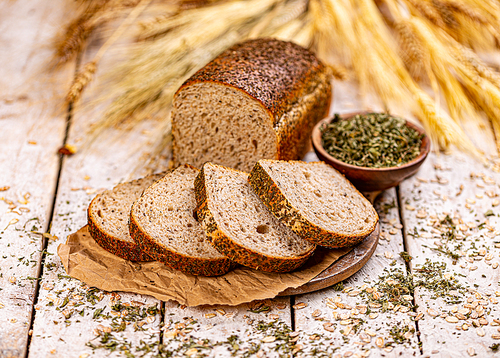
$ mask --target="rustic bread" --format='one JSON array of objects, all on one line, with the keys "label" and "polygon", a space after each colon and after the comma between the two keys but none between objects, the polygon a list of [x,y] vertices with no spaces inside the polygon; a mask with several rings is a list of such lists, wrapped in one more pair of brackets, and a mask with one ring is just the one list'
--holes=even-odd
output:
[{"label": "rustic bread", "polygon": [[175,164],[188,163],[198,167],[209,161],[249,172],[257,160],[262,158],[277,159],[301,159],[308,150],[310,134],[314,125],[328,114],[331,97],[331,88],[329,71],[311,52],[295,44],[272,39],[258,39],[247,41],[228,49],[186,81],[174,95],[172,113],[173,159]]},{"label": "rustic bread", "polygon": [[196,205],[194,190],[194,180],[199,171],[195,168],[188,165],[182,165],[145,190],[144,194],[134,203],[130,212],[130,233],[133,239],[153,258],[164,263],[170,267],[194,275],[212,276],[221,275],[229,271],[232,266],[231,261],[213,248],[205,236],[204,230],[194,217],[194,212]]},{"label": "rustic bread", "polygon": [[332,248],[351,246],[357,244],[374,230],[378,221],[378,215],[371,204],[345,177],[332,167],[322,162],[309,163],[296,161],[259,160],[252,170],[249,176],[249,181],[253,189],[273,214],[300,236],[316,244]]},{"label": "rustic bread", "polygon": [[129,215],[133,202],[139,198],[145,189],[165,175],[165,173],[161,173],[118,185],[114,188],[97,195],[92,201],[88,208],[88,221],[89,231],[91,235],[98,244],[106,250],[122,258],[133,261],[152,261],[152,259],[145,253],[142,250],[129,235],[128,224]]},{"label": "rustic bread", "polygon": [[291,271],[302,265],[314,251],[316,246],[302,239],[275,218],[267,209],[250,187],[247,173],[206,162],[195,181],[195,189],[198,206],[197,210],[198,218],[211,242],[219,251],[232,260],[252,268],[270,272],[286,272]]}]

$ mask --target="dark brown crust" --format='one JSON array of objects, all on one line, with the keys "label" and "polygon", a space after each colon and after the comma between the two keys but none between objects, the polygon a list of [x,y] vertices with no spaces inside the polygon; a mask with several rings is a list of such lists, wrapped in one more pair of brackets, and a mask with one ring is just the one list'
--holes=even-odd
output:
[{"label": "dark brown crust", "polygon": [[[274,215],[300,236],[309,241],[318,245],[330,248],[336,248],[352,246],[359,243],[375,229],[378,220],[378,216],[375,210],[373,210],[377,218],[374,222],[374,225],[361,235],[346,235],[339,233],[329,231],[309,221],[302,215],[298,209],[294,208],[281,191],[278,186],[261,165],[260,161],[256,163],[249,176],[250,185],[268,208]],[[321,164],[325,164],[322,162],[310,163],[310,165]],[[353,185],[352,188],[361,195]]]},{"label": "dark brown crust", "polygon": [[91,202],[87,211],[89,232],[98,245],[109,252],[124,259],[132,261],[153,261],[153,259],[146,253],[142,250],[142,248],[135,243],[122,240],[114,236],[108,234],[100,229],[93,218],[90,212],[90,208],[92,207],[92,203],[97,197]]},{"label": "dark brown crust", "polygon": [[204,259],[187,256],[171,250],[141,231],[137,222],[131,212],[129,227],[131,237],[154,259],[163,263],[169,267],[183,272],[189,274],[207,276],[217,276],[225,274],[235,266],[228,258],[212,259]]},{"label": "dark brown crust", "polygon": [[[314,248],[303,255],[292,258],[288,258],[267,256],[240,245],[234,241],[220,228],[215,219],[208,206],[207,194],[205,184],[204,166],[195,180],[195,192],[197,203],[197,209],[196,209],[198,220],[203,225],[206,234],[214,247],[220,252],[232,260],[242,265],[255,269],[268,272],[289,272],[294,270],[303,265],[314,252]],[[226,168],[230,170],[238,171],[230,168]]]},{"label": "dark brown crust", "polygon": [[[274,39],[255,39],[238,44],[225,51],[186,81],[179,89],[176,94],[186,87],[200,83],[217,83],[235,88],[242,91],[261,103],[274,122],[270,124],[276,132],[278,146],[277,151],[278,155],[277,159],[287,160],[300,159],[305,155],[309,147],[309,139],[313,128],[316,123],[328,115],[332,91],[330,77],[330,72],[326,66],[319,61],[313,53],[293,43],[281,41]],[[176,156],[177,141],[174,135],[173,147],[174,161]],[[175,119],[172,124],[174,134],[176,125]]]},{"label": "dark brown crust", "polygon": [[317,83],[316,78],[318,74],[327,71],[325,67],[316,57],[313,53],[304,48],[293,43],[272,39],[254,39],[236,45],[228,49],[197,72],[182,85],[178,92],[184,87],[201,82],[214,82],[228,85],[242,90],[262,103],[275,119],[274,125],[276,125],[279,119],[298,99],[307,93],[311,93]]}]

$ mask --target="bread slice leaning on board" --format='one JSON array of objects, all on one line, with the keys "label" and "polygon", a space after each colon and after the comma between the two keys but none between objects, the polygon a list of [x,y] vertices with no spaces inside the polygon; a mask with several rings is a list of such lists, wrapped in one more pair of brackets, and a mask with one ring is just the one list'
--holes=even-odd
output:
[{"label": "bread slice leaning on board", "polygon": [[225,51],[186,81],[174,95],[172,114],[173,158],[175,166],[186,163],[199,167],[208,161],[249,172],[258,159],[264,158],[289,160],[302,158],[308,150],[310,135],[315,124],[328,114],[331,98],[330,70],[309,51],[295,44],[274,39],[255,39],[238,44]]},{"label": "bread slice leaning on board", "polygon": [[194,217],[196,202],[194,190],[194,182],[199,170],[189,165],[182,165],[145,190],[142,196],[134,203],[130,212],[130,235],[145,252],[154,259],[163,263],[170,267],[192,275],[215,276],[225,274],[233,267],[233,263],[214,248],[206,238],[204,230]]},{"label": "bread slice leaning on board", "polygon": [[152,261],[153,259],[142,250],[129,235],[128,221],[132,204],[142,195],[143,191],[156,181],[163,177],[166,173],[161,173],[118,185],[112,189],[97,195],[90,204],[87,211],[89,231],[93,239],[104,249],[122,258],[132,261]]},{"label": "bread slice leaning on board", "polygon": [[267,272],[289,272],[301,266],[314,253],[315,245],[299,237],[270,213],[251,188],[248,182],[248,174],[241,171],[210,163],[205,163],[195,181],[195,188],[197,204],[197,216],[213,246],[219,251],[232,260],[242,265]]},{"label": "bread slice leaning on board", "polygon": [[296,161],[259,160],[252,170],[249,176],[249,182],[256,193],[274,215],[301,237],[315,244],[331,248],[351,246],[360,242],[367,236],[374,231],[378,222],[378,214],[372,205],[345,177],[332,167],[322,162],[309,163]]}]

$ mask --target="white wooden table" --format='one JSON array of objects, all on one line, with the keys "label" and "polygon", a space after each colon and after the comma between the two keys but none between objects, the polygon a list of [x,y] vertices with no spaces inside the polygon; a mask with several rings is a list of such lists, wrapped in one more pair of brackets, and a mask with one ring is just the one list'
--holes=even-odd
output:
[{"label": "white wooden table", "polygon": [[[57,246],[86,223],[86,207],[97,191],[127,180],[142,161],[149,147],[151,122],[130,132],[117,131],[70,157],[61,157],[57,150],[66,143],[78,145],[90,123],[96,119],[100,109],[78,106],[70,113],[61,100],[78,66],[74,63],[57,72],[47,71],[53,36],[62,29],[75,5],[65,0],[2,1],[0,8],[0,357],[210,356],[280,356],[387,357],[406,356],[429,357],[493,357],[500,341],[500,294],[499,279],[500,245],[499,206],[500,162],[493,157],[486,164],[462,154],[431,155],[417,175],[381,195],[376,204],[381,220],[382,238],[374,256],[363,269],[339,286],[300,296],[279,298],[232,307],[211,306],[190,308],[136,294],[101,292],[67,276],[56,253]],[[360,109],[360,102],[353,85],[338,83],[332,111],[343,112]],[[425,278],[428,285],[458,286],[444,290],[444,297],[435,297],[437,291],[419,285],[408,293],[401,289],[401,281],[419,283],[431,264],[447,266]],[[373,298],[388,299],[383,287],[400,290],[400,303],[377,304]],[[476,143],[487,153],[495,153],[493,139],[480,133],[475,135]],[[95,86],[88,91],[84,105],[98,91]],[[399,254],[404,251],[414,258],[406,264]]]}]

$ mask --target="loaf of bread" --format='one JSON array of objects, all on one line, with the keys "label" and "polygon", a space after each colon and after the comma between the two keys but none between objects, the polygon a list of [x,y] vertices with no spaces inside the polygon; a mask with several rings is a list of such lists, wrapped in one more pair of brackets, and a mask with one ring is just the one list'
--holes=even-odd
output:
[{"label": "loaf of bread", "polygon": [[197,209],[198,219],[202,224],[208,237],[215,248],[233,261],[255,269],[271,272],[286,272],[294,270],[303,264],[315,250],[315,245],[302,239],[273,216],[250,187],[247,173],[211,163],[205,163],[195,181],[195,190],[198,207]]},{"label": "loaf of bread", "polygon": [[90,204],[87,210],[89,231],[94,240],[102,247],[106,250],[122,258],[132,261],[152,261],[151,257],[142,251],[142,250],[129,235],[128,222],[131,208],[133,203],[142,195],[143,191],[156,181],[162,178],[166,173],[161,173],[118,185],[114,188],[97,195]]},{"label": "loaf of bread", "polygon": [[328,114],[331,97],[331,88],[329,71],[311,52],[295,44],[272,39],[257,39],[247,41],[228,49],[186,81],[174,95],[172,115],[173,155],[174,165],[188,163],[198,167],[208,161],[249,172],[258,159],[301,159],[308,150],[310,134],[314,125]]},{"label": "loaf of bread", "polygon": [[274,215],[301,237],[315,244],[331,248],[351,246],[360,242],[374,230],[378,221],[378,215],[372,205],[345,177],[332,167],[322,162],[309,163],[298,161],[259,160],[252,170],[249,176],[249,182],[256,193]]},{"label": "loaf of bread", "polygon": [[145,190],[142,196],[134,203],[130,212],[130,235],[142,248],[148,255],[172,268],[194,275],[212,276],[221,275],[229,271],[233,266],[232,262],[213,248],[206,238],[204,230],[194,217],[194,211],[196,207],[194,188],[194,180],[199,171],[194,167],[187,165],[182,165]]}]

